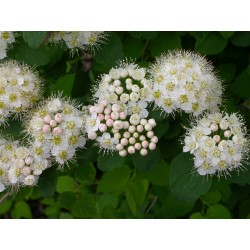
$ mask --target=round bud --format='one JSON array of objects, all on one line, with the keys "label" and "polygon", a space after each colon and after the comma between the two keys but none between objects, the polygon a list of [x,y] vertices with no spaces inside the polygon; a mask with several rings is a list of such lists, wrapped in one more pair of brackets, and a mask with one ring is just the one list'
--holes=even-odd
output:
[{"label": "round bud", "polygon": [[148,153],[147,149],[144,148],[140,150],[140,154],[143,156],[146,156]]},{"label": "round bud", "polygon": [[28,165],[31,165],[33,161],[34,160],[30,157],[28,157],[25,159],[25,163]]},{"label": "round bud", "polygon": [[31,171],[30,167],[23,167],[22,170],[22,174],[26,176],[28,176],[31,172]]},{"label": "round bud", "polygon": [[121,135],[118,131],[117,133],[114,133],[114,138],[118,139],[118,141],[121,137]]},{"label": "round bud", "polygon": [[128,130],[130,133],[134,133],[136,130],[136,129],[134,125],[130,125],[132,126],[129,126]]},{"label": "round bud", "polygon": [[134,137],[130,137],[129,140],[130,145],[131,144],[135,144],[136,140]]},{"label": "round bud", "polygon": [[143,142],[142,140],[142,146],[143,148],[147,148],[149,145],[148,141],[144,140]]},{"label": "round bud", "polygon": [[102,104],[98,104],[96,107],[96,112],[98,113],[102,113],[104,110],[104,106]]},{"label": "round bud", "polygon": [[58,123],[62,122],[63,120],[63,115],[61,113],[57,113],[54,118]]},{"label": "round bud", "polygon": [[24,180],[24,184],[30,186],[34,184],[35,182],[35,176],[33,175],[28,175]]},{"label": "round bud", "polygon": [[118,120],[114,122],[113,127],[118,130],[122,129],[123,127],[123,122],[119,120]]},{"label": "round bud", "polygon": [[121,85],[121,81],[119,80],[115,80],[113,83],[113,85],[117,87]]},{"label": "round bud", "polygon": [[135,149],[134,146],[129,146],[128,149],[127,149],[129,154],[134,154],[135,153]]},{"label": "round bud", "polygon": [[110,85],[108,89],[109,93],[113,93],[115,90],[115,86],[111,85]]},{"label": "round bud", "polygon": [[96,111],[96,107],[94,106],[90,106],[89,109],[90,114],[91,113],[95,113]]},{"label": "round bud", "polygon": [[148,139],[149,138],[153,138],[154,136],[154,132],[152,131],[148,131],[147,134]]},{"label": "round bud", "polygon": [[123,78],[127,77],[128,75],[128,73],[126,69],[120,69],[119,72],[120,72],[120,76]]},{"label": "round bud", "polygon": [[210,125],[210,129],[214,132],[218,130],[218,125],[214,123]]},{"label": "round bud", "polygon": [[112,127],[114,122],[112,119],[108,119],[106,122],[106,123],[108,127]]},{"label": "round bud", "polygon": [[51,119],[50,115],[46,115],[44,118],[44,122],[49,124],[51,120]]},{"label": "round bud", "polygon": [[35,169],[33,172],[34,175],[40,175],[42,172],[42,170],[40,169]]},{"label": "round bud", "polygon": [[139,136],[139,135],[136,131],[134,134],[133,132],[133,137],[136,138],[140,137]]},{"label": "round bud", "polygon": [[141,119],[140,122],[141,125],[144,126],[148,123],[146,119]]},{"label": "round bud", "polygon": [[[127,78],[125,81],[126,84],[132,84],[132,79],[131,78]],[[131,87],[132,87],[132,86],[131,85]]]},{"label": "round bud", "polygon": [[130,133],[127,131],[123,133],[123,137],[128,139],[130,137]]},{"label": "round bud", "polygon": [[156,148],[156,144],[152,142],[149,143],[149,148],[150,150],[154,150]]},{"label": "round bud", "polygon": [[51,127],[48,125],[44,125],[42,129],[43,131],[43,133],[47,134],[45,133],[50,133],[51,131]]},{"label": "round bud", "polygon": [[147,123],[144,128],[145,128],[146,131],[151,131],[152,129],[152,128],[151,124]]},{"label": "round bud", "polygon": [[141,148],[141,143],[135,143],[134,147],[135,147],[136,150],[140,150]]},{"label": "round bud", "polygon": [[56,127],[57,125],[57,121],[55,120],[51,120],[49,124],[50,124],[51,127]]},{"label": "round bud", "polygon": [[147,138],[143,135],[142,134],[139,138],[140,141],[145,141],[146,139]]},{"label": "round bud", "polygon": [[122,157],[125,157],[127,155],[127,151],[125,150],[121,150],[123,151],[119,151],[119,155]]},{"label": "round bud", "polygon": [[126,146],[128,143],[128,139],[124,138],[122,138],[120,142],[123,146]]},{"label": "round bud", "polygon": [[101,100],[100,103],[101,104],[105,107],[109,106],[108,105],[108,101],[104,99],[105,100]]},{"label": "round bud", "polygon": [[119,132],[120,131],[114,128],[112,128],[111,131],[113,134],[114,134]]},{"label": "round bud", "polygon": [[17,159],[15,162],[17,167],[20,168],[24,167],[25,165],[25,161],[22,159]]},{"label": "round bud", "polygon": [[158,137],[154,136],[155,137],[151,138],[151,142],[156,143],[158,142]]},{"label": "round bud", "polygon": [[92,140],[94,140],[98,137],[97,136],[96,132],[92,131],[94,132],[89,132],[88,134],[88,138]]},{"label": "round bud", "polygon": [[224,132],[224,136],[227,138],[230,138],[232,134],[233,133],[229,130],[227,130]]},{"label": "round bud", "polygon": [[144,128],[142,125],[138,125],[137,127],[137,131],[140,133],[143,132]]},{"label": "round bud", "polygon": [[113,120],[117,120],[119,117],[119,113],[117,112],[113,112],[111,113],[111,117]]},{"label": "round bud", "polygon": [[106,74],[103,76],[103,81],[107,82],[107,83],[111,82],[112,78],[111,79],[110,75]]},{"label": "round bud", "polygon": [[219,126],[222,130],[227,130],[228,129],[228,125],[229,125],[227,121],[223,119],[223,120],[220,121]]},{"label": "round bud", "polygon": [[132,91],[135,92],[139,92],[140,89],[138,85],[134,84],[133,86],[132,84]]},{"label": "round bud", "polygon": [[104,118],[105,118],[103,114],[98,114],[97,117],[100,121],[104,120]]},{"label": "round bud", "polygon": [[121,144],[117,144],[116,147],[117,150],[120,151],[124,149],[124,146]]},{"label": "round bud", "polygon": [[123,127],[124,129],[128,129],[130,124],[129,123],[128,121],[124,121],[123,123]]},{"label": "round bud", "polygon": [[62,129],[59,127],[55,127],[53,130],[53,134],[58,135],[60,135],[62,133]]},{"label": "round bud", "polygon": [[151,118],[153,119],[149,119],[148,122],[152,127],[155,127],[156,126],[156,122],[155,119]]},{"label": "round bud", "polygon": [[99,130],[100,132],[104,132],[107,131],[107,125],[103,123],[102,122],[99,126]]},{"label": "round bud", "polygon": [[110,119],[111,118],[109,114],[106,114],[104,117],[106,121]]},{"label": "round bud", "polygon": [[214,134],[213,139],[216,143],[220,142],[220,138],[221,139],[219,135],[215,135]]},{"label": "round bud", "polygon": [[120,87],[116,87],[115,92],[119,95],[121,95],[123,92],[123,87],[119,86]]},{"label": "round bud", "polygon": [[113,104],[111,109],[112,109],[113,112],[118,112],[120,110],[120,106],[117,104]]},{"label": "round bud", "polygon": [[109,115],[111,113],[111,109],[110,108],[106,108],[105,107],[104,112],[105,115]]},{"label": "round bud", "polygon": [[127,116],[125,112],[121,112],[119,116],[120,116],[120,119],[124,119],[122,120],[126,119],[126,115]]}]

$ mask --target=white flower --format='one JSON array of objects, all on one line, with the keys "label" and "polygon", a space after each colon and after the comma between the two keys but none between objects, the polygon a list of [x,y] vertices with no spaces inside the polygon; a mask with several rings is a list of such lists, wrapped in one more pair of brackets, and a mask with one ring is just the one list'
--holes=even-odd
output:
[{"label": "white flower", "polygon": [[97,118],[97,114],[95,113],[93,114],[89,117],[86,120],[86,131],[87,133],[92,132],[93,132],[97,131],[100,124],[100,120],[98,119]]},{"label": "white flower", "polygon": [[98,138],[96,139],[99,143],[101,148],[111,150],[115,150],[115,148],[118,143],[119,142],[117,138],[111,138],[111,135],[108,133],[102,133],[104,134],[100,137],[96,137]]},{"label": "white flower", "polygon": [[155,101],[155,105],[163,109],[165,112],[170,113],[174,111],[182,110],[187,113],[191,113],[196,116],[200,115],[204,110],[216,111],[221,103],[222,87],[220,80],[216,76],[210,63],[202,56],[198,54],[181,50],[168,53],[169,54],[164,54],[157,58],[155,63],[151,66],[150,71],[151,79],[153,83],[153,100]]},{"label": "white flower", "polygon": [[52,112],[57,112],[61,109],[62,105],[61,100],[60,102],[59,98],[56,98],[48,102],[47,107],[48,107],[48,111],[54,113]]},{"label": "white flower", "polygon": [[15,42],[15,34],[12,32],[4,31],[0,31],[0,59],[3,59],[7,56],[6,53],[7,50],[10,45]]},{"label": "white flower", "polygon": [[[192,128],[188,130],[185,138],[183,150],[185,152],[189,152],[195,156],[194,161],[195,167],[200,175],[212,175],[216,173],[220,176],[229,172],[235,169],[239,169],[244,161],[247,157],[249,150],[249,140],[242,119],[236,114],[231,115],[220,113],[216,113],[212,114],[208,114],[203,117],[193,124]],[[238,125],[232,127],[232,123]]]}]

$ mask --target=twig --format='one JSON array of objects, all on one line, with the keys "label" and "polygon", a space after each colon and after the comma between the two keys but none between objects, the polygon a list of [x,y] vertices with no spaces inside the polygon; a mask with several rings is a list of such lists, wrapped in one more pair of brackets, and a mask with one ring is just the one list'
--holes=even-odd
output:
[{"label": "twig", "polygon": [[11,192],[9,192],[5,193],[5,194],[0,200],[0,204],[2,204],[8,197],[9,196],[11,195]]},{"label": "twig", "polygon": [[159,197],[155,196],[151,204],[146,211],[146,214],[148,214],[155,204],[158,199],[158,198]]}]

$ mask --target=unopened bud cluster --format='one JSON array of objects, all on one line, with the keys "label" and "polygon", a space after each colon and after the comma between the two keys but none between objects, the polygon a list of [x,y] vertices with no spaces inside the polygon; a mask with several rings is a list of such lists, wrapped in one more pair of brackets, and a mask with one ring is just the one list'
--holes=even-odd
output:
[{"label": "unopened bud cluster", "polygon": [[236,114],[230,114],[215,113],[213,114],[208,114],[196,122],[191,129],[188,130],[185,139],[185,145],[183,149],[184,152],[189,152],[194,155],[194,159],[195,167],[200,175],[212,175],[216,173],[219,175],[228,174],[228,172],[240,168],[247,156],[249,151],[249,141],[244,124],[240,116]]},{"label": "unopened bud cluster", "polygon": [[4,59],[7,56],[6,53],[8,49],[8,48],[11,44],[15,42],[15,37],[13,32],[4,31],[0,31],[0,59]]},{"label": "unopened bud cluster", "polygon": [[98,100],[96,105],[90,107],[89,110],[90,114],[86,120],[86,129],[89,139],[98,141],[100,149],[113,151],[114,150],[118,151],[120,156],[124,157],[128,154],[133,154],[138,150],[142,156],[148,155],[148,150],[155,150],[158,139],[154,134],[153,129],[156,125],[155,119],[148,119],[149,113],[147,109],[149,103],[152,99],[151,92],[150,93],[151,82],[146,79],[146,69],[138,67],[136,64],[122,63],[119,68],[112,68],[108,74],[103,75],[95,92],[94,97]]}]

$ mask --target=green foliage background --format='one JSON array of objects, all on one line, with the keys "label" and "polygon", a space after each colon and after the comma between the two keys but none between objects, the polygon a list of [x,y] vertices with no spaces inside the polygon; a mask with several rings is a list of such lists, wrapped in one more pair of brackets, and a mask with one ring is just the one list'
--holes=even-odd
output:
[{"label": "green foliage background", "polygon": [[[188,126],[188,119],[187,115],[163,118],[158,111],[154,115],[158,123],[156,130],[160,140],[158,148],[147,156],[143,158],[138,155],[131,157],[121,158],[117,154],[109,155],[102,155],[92,143],[88,142],[85,150],[78,152],[77,162],[60,171],[53,167],[45,171],[41,176],[37,187],[29,188],[23,188],[15,195],[7,199],[0,207],[0,218],[160,218],[250,218],[250,168],[246,165],[246,171],[236,172],[230,177],[217,179],[213,178],[201,177],[192,172],[193,165],[190,155],[182,152],[182,147],[180,141],[184,133],[182,125]],[[229,112],[239,112],[244,116],[249,129],[250,121],[250,32],[110,32],[107,43],[101,45],[101,49],[97,50],[91,59],[87,59],[82,53],[71,55],[68,50],[59,46],[46,45],[47,32],[19,32],[18,41],[8,53],[9,57],[37,67],[40,74],[45,80],[45,96],[49,95],[51,91],[64,90],[64,95],[73,97],[85,104],[90,104],[90,90],[100,74],[108,72],[111,67],[116,65],[116,61],[126,57],[135,59],[140,66],[148,66],[149,62],[153,62],[155,57],[171,49],[183,48],[199,52],[207,56],[213,63],[223,81],[225,90],[223,108]],[[18,139],[21,128],[18,122],[11,122],[10,126],[6,129],[1,128],[5,134],[10,134]],[[91,68],[87,70],[89,64]]]}]

